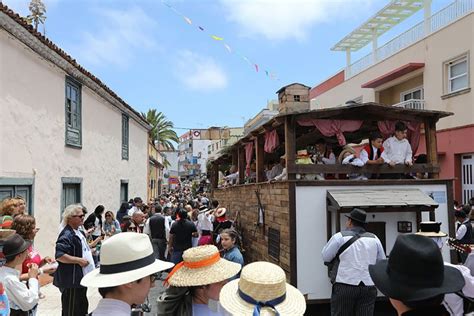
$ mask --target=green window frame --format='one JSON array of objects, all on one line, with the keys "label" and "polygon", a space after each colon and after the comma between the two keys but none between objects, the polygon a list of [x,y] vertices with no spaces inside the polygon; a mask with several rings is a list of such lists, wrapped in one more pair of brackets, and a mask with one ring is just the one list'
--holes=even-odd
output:
[{"label": "green window frame", "polygon": [[65,86],[65,145],[78,148],[82,148],[82,105],[81,84],[72,78],[66,75]]},{"label": "green window frame", "polygon": [[128,160],[129,158],[129,118],[126,114],[122,114],[122,159],[124,160]]}]

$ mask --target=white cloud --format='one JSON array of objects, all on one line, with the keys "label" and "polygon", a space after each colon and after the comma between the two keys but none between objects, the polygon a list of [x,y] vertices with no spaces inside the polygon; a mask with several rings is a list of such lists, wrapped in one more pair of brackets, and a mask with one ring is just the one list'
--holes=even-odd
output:
[{"label": "white cloud", "polygon": [[211,58],[202,56],[187,50],[178,53],[177,68],[175,75],[185,86],[191,90],[202,91],[211,91],[225,88],[227,86],[228,80],[224,70]]},{"label": "white cloud", "polygon": [[221,0],[229,20],[238,24],[241,28],[243,36],[263,36],[270,40],[281,40],[292,39],[303,40],[307,38],[311,27],[315,24],[329,21],[334,18],[341,20],[350,17],[354,18],[359,13],[366,13],[374,0],[261,0]]},{"label": "white cloud", "polygon": [[156,26],[156,22],[139,7],[134,7],[121,10],[104,10],[97,11],[97,16],[94,20],[99,21],[97,26],[92,26],[95,30],[84,32],[81,37],[81,41],[73,47],[74,55],[77,55],[80,62],[84,62],[95,65],[104,64],[110,64],[118,66],[127,66],[134,56],[134,51],[139,50],[156,48],[156,44],[153,38],[153,30]]}]

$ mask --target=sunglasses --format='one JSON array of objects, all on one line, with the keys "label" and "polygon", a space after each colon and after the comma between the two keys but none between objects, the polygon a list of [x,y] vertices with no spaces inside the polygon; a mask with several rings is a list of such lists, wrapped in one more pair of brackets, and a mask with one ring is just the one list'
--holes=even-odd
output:
[{"label": "sunglasses", "polygon": [[86,216],[83,214],[81,215],[72,215],[71,217],[83,218]]}]

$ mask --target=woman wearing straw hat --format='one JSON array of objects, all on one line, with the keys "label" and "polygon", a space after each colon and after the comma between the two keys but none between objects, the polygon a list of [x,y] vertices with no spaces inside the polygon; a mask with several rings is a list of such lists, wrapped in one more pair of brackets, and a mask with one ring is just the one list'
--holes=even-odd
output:
[{"label": "woman wearing straw hat", "polygon": [[277,265],[267,262],[255,262],[243,267],[240,279],[234,280],[226,284],[223,288],[220,294],[220,303],[225,310],[232,315],[252,316],[253,315],[272,316],[276,315],[285,316],[299,316],[303,315],[306,309],[306,303],[303,294],[296,288],[286,283],[286,276],[284,271]]},{"label": "woman wearing straw hat", "polygon": [[91,316],[130,316],[131,312],[131,306],[143,304],[150,290],[154,286],[155,276],[156,273],[174,267],[172,263],[162,261],[155,259],[152,245],[147,235],[128,232],[115,235],[106,240],[103,244],[101,250],[101,263],[100,267],[89,273],[81,280],[81,285],[88,287],[98,287],[100,293],[103,298],[99,301],[98,306]]},{"label": "woman wearing straw hat", "polygon": [[175,266],[168,276],[165,282],[171,286],[158,298],[158,316],[217,316],[224,315],[220,309],[218,301],[220,292],[227,280],[237,274],[241,268],[240,264],[228,261],[220,257],[217,247],[210,245],[206,245],[188,249],[183,254],[184,261]]}]

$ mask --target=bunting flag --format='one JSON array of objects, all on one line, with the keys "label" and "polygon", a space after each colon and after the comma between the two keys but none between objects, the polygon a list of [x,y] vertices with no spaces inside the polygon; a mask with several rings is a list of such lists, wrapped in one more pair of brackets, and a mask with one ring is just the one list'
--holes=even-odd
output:
[{"label": "bunting flag", "polygon": [[[230,45],[224,41],[224,38],[216,35],[210,34],[210,36],[214,41],[221,42],[224,47],[230,54],[234,53],[242,59],[258,73],[260,68],[258,64],[251,61],[248,57],[236,50],[231,49]],[[179,11],[170,4],[166,0],[162,0],[162,3],[172,11],[179,16],[183,18],[185,22],[189,25],[193,25],[192,20]],[[272,72],[268,70],[264,70],[265,75],[272,80],[279,80],[279,78]],[[203,26],[197,25],[197,29],[203,32],[206,32]]]}]

